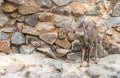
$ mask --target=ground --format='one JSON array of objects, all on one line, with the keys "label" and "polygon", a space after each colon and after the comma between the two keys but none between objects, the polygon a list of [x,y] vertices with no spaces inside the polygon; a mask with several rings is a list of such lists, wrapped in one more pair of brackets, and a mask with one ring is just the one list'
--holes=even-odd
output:
[{"label": "ground", "polygon": [[110,55],[106,57],[102,58],[99,59],[98,64],[94,64],[94,63],[92,60],[90,67],[86,67],[86,62],[85,62],[83,67],[80,67],[80,63],[75,62],[71,62],[67,60],[59,59],[53,59],[48,57],[43,54],[37,52],[35,53],[26,55],[24,54],[9,54],[9,55],[1,53],[0,56],[0,78],[116,78],[120,78],[120,77],[118,77],[120,72],[120,55],[118,54]]}]

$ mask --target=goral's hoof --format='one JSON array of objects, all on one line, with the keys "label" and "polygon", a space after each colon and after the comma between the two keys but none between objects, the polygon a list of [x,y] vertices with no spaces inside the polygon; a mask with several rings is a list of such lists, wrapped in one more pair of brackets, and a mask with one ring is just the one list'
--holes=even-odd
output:
[{"label": "goral's hoof", "polygon": [[80,65],[80,67],[83,67],[83,65]]},{"label": "goral's hoof", "polygon": [[90,67],[89,63],[87,66],[88,67]]},{"label": "goral's hoof", "polygon": [[95,62],[95,64],[98,64],[98,62]]}]

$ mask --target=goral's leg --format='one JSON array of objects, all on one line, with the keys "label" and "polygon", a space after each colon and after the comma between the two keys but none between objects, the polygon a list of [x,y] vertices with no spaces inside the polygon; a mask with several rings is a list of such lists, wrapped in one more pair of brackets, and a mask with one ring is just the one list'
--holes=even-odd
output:
[{"label": "goral's leg", "polygon": [[97,42],[95,42],[95,62],[97,65],[97,51],[98,45],[97,47]]},{"label": "goral's leg", "polygon": [[82,67],[84,62],[84,61],[85,49],[82,49],[81,59],[81,63],[80,67]]},{"label": "goral's leg", "polygon": [[88,52],[88,58],[87,65],[89,68],[90,64],[90,55],[93,48],[91,45],[90,48]]}]

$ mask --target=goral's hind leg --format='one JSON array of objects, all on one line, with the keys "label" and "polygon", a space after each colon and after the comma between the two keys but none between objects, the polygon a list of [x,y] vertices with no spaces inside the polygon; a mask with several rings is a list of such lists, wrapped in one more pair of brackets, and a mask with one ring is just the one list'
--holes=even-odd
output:
[{"label": "goral's hind leg", "polygon": [[89,68],[90,64],[90,55],[93,48],[90,44],[90,48],[88,52],[88,58],[87,65]]},{"label": "goral's hind leg", "polygon": [[82,67],[84,62],[84,61],[85,49],[82,49],[81,59],[81,63],[80,67]]},{"label": "goral's hind leg", "polygon": [[97,39],[95,42],[95,64],[97,64],[97,50],[98,46],[97,48],[98,43],[97,45]]}]

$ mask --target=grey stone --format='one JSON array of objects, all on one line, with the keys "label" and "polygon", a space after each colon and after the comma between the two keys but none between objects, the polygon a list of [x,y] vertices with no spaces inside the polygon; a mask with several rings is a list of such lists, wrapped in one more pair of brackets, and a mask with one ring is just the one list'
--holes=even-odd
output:
[{"label": "grey stone", "polygon": [[25,18],[25,23],[30,26],[35,26],[37,24],[38,20],[38,16],[36,15],[31,15],[33,16],[29,16],[26,20]]},{"label": "grey stone", "polygon": [[58,57],[62,57],[66,55],[66,54],[70,52],[70,50],[64,49],[60,48],[62,49],[56,49],[56,54]]},{"label": "grey stone", "polygon": [[91,9],[87,11],[86,14],[91,15],[98,15],[100,12],[100,7],[98,6],[94,6],[96,7],[89,8]]},{"label": "grey stone", "polygon": [[67,55],[67,59],[71,61],[78,62],[80,62],[81,57],[81,53],[79,52],[75,52],[77,53],[68,53]]},{"label": "grey stone", "polygon": [[61,27],[66,28],[70,27],[70,26],[72,19],[72,18],[65,16],[58,15],[54,15],[53,18],[54,23],[55,21],[55,26],[57,27]]},{"label": "grey stone", "polygon": [[118,34],[113,34],[113,37],[115,41],[119,43],[120,41],[120,35]]},{"label": "grey stone", "polygon": [[112,16],[120,16],[120,2],[118,2],[114,7],[113,9]]},{"label": "grey stone", "polygon": [[85,71],[91,78],[99,78],[100,74],[98,70],[96,69],[94,69],[90,68]]},{"label": "grey stone", "polygon": [[110,28],[120,26],[120,17],[111,17],[106,23],[107,27]]},{"label": "grey stone", "polygon": [[8,17],[5,15],[0,13],[0,27],[3,27],[8,21]]},{"label": "grey stone", "polygon": [[118,46],[116,45],[111,45],[109,48],[108,52],[111,54],[120,54],[120,50]]},{"label": "grey stone", "polygon": [[19,45],[25,43],[25,36],[20,32],[15,32],[11,38],[11,43],[14,44]]},{"label": "grey stone", "polygon": [[66,5],[72,1],[73,0],[52,0],[56,5],[61,6]]},{"label": "grey stone", "polygon": [[107,51],[106,51],[102,45],[103,44],[99,44],[98,43],[97,48],[98,57],[101,58],[109,55]]},{"label": "grey stone", "polygon": [[52,48],[37,48],[37,50],[44,53],[50,57],[55,58],[56,58],[56,56],[52,50],[50,49]]},{"label": "grey stone", "polygon": [[67,16],[70,15],[71,11],[70,13],[70,10],[64,7],[57,7],[53,9],[52,12],[56,14],[67,15]]},{"label": "grey stone", "polygon": [[33,27],[28,26],[24,26],[24,29],[23,27],[22,32],[26,34],[38,36],[39,34],[39,32],[37,31],[38,30]]},{"label": "grey stone", "polygon": [[19,16],[17,20],[19,22],[23,23],[25,19],[24,16]]},{"label": "grey stone", "polygon": [[39,12],[39,10],[38,6],[33,5],[29,4],[30,5],[24,4],[22,6],[21,4],[18,8],[18,12],[21,14],[25,15],[29,14],[33,14]]},{"label": "grey stone", "polygon": [[120,71],[118,72],[117,73],[117,78],[120,78]]},{"label": "grey stone", "polygon": [[42,0],[41,5],[42,8],[44,8],[48,9],[52,7],[52,1],[50,0]]},{"label": "grey stone", "polygon": [[64,68],[63,67],[61,62],[53,62],[53,66],[54,66],[56,70],[60,71]]},{"label": "grey stone", "polygon": [[72,51],[78,52],[79,50],[80,52],[80,41],[78,40],[76,40],[72,42]]},{"label": "grey stone", "polygon": [[90,4],[91,2],[91,0],[77,0],[81,2],[81,3],[85,3]]},{"label": "grey stone", "polygon": [[42,34],[39,36],[40,38],[41,39],[47,43],[50,44],[54,44],[57,38],[57,32],[51,32],[49,33],[50,32]]},{"label": "grey stone", "polygon": [[6,36],[8,35],[2,32],[0,32],[0,40],[5,40],[9,37]]},{"label": "grey stone", "polygon": [[36,49],[31,45],[21,45],[19,49],[20,53],[23,54],[29,54],[34,53],[32,52]]}]

